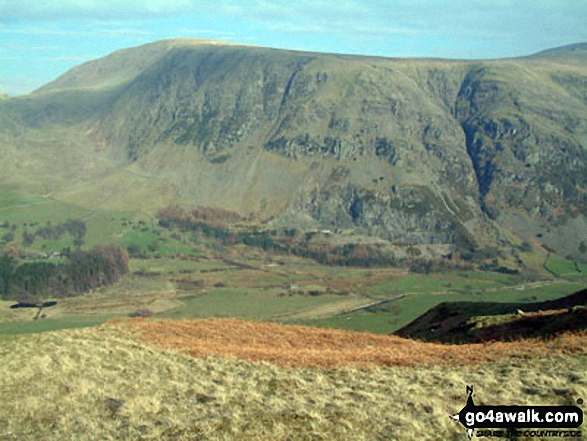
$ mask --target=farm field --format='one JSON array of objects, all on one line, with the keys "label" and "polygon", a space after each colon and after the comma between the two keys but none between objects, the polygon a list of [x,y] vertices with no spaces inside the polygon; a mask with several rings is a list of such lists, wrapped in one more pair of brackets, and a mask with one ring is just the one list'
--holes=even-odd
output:
[{"label": "farm field", "polygon": [[585,279],[587,276],[587,264],[583,263],[578,263],[552,255],[550,255],[546,264],[546,268],[556,276],[571,280],[576,280]]},{"label": "farm field", "polygon": [[[443,302],[495,302],[514,303],[535,302],[563,297],[585,287],[585,283],[550,282],[540,286],[531,286],[521,285],[517,287],[506,287],[495,291],[481,292],[474,294],[452,293],[439,293],[427,292],[415,293],[395,301],[328,318],[302,321],[307,325],[383,333],[389,333],[401,328],[433,307]],[[482,316],[482,303],[479,307]]]},{"label": "farm field", "polygon": [[55,222],[63,221],[70,217],[82,217],[89,216],[93,210],[65,202],[59,201],[48,196],[47,197],[30,195],[8,190],[0,186],[0,221],[8,220],[18,224],[36,222],[44,222],[48,220]]},{"label": "farm field", "polygon": [[94,326],[100,324],[113,317],[113,315],[90,315],[70,316],[54,318],[50,318],[34,321],[30,320],[32,319],[13,322],[0,323],[0,335],[12,335],[29,334],[49,332],[64,329],[81,328]]}]

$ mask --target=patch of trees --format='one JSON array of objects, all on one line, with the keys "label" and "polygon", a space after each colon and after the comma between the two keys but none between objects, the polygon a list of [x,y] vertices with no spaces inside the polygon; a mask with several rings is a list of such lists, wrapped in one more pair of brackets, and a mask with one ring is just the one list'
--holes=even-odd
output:
[{"label": "patch of trees", "polygon": [[78,250],[83,243],[83,239],[87,230],[86,225],[81,219],[69,219],[65,222],[60,224],[52,225],[49,221],[44,227],[40,227],[35,231],[34,235],[45,239],[51,239],[58,240],[66,231],[74,240],[74,245]]},{"label": "patch of trees", "polygon": [[311,236],[302,236],[301,240],[296,240],[295,230],[289,230],[280,236],[274,231],[243,231],[233,232],[222,226],[209,224],[198,220],[189,212],[177,207],[168,207],[159,212],[159,225],[165,228],[178,228],[185,232],[195,232],[219,241],[224,245],[242,244],[272,252],[293,254],[298,256],[315,260],[321,263],[332,265],[357,266],[394,266],[398,263],[394,257],[375,246],[348,244],[341,246],[334,246],[327,244],[317,244],[309,243]]},{"label": "patch of trees", "polygon": [[493,262],[490,264],[486,264],[482,265],[481,264],[479,268],[484,271],[492,271],[504,274],[511,275],[516,275],[520,274],[519,270],[515,269],[513,269],[503,266],[498,265],[497,262]]},{"label": "patch of trees", "polygon": [[22,234],[22,243],[24,247],[28,247],[32,245],[33,244],[35,239],[35,235],[26,231],[25,230]]},{"label": "patch of trees", "polygon": [[[47,240],[58,240],[67,232],[73,239],[74,247],[79,250],[83,244],[83,240],[87,230],[85,222],[79,219],[69,219],[63,223],[53,224],[49,221],[43,226],[39,226],[35,231],[26,230],[21,233],[22,244],[25,248],[33,245],[36,238],[41,238]],[[15,236],[16,224],[11,225],[8,221],[4,221],[0,227],[7,229],[12,227],[10,232],[3,234],[1,238],[3,242],[8,243],[15,240]],[[28,227],[38,226],[38,223],[29,223]],[[23,224],[26,228],[27,224]]]},{"label": "patch of trees", "polygon": [[[171,206],[158,211],[158,222],[161,227],[170,229],[177,228],[182,231],[199,234],[216,240],[223,245],[232,245],[241,244],[262,249],[269,252],[289,254],[311,259],[323,264],[331,265],[369,267],[410,266],[414,272],[427,273],[452,267],[461,267],[456,262],[429,260],[423,261],[421,250],[414,246],[407,248],[410,259],[399,259],[383,247],[376,244],[362,244],[350,243],[337,246],[327,243],[316,243],[312,241],[317,232],[308,232],[300,235],[295,229],[287,229],[280,232],[275,230],[269,231],[231,231],[222,222],[211,224],[202,219],[213,219],[218,222],[219,217],[213,218],[209,215],[204,216],[201,210],[205,213],[209,210],[214,213],[216,209],[197,209],[189,211],[177,206]],[[219,213],[225,212],[219,209]]]},{"label": "patch of trees", "polygon": [[296,247],[292,249],[292,253],[299,256],[316,260],[317,262],[329,265],[352,266],[366,267],[383,266],[397,266],[399,263],[393,255],[384,251],[381,247],[374,245],[366,245],[350,243],[340,246],[334,246],[326,244],[299,243]]},{"label": "patch of trees", "polygon": [[409,268],[411,272],[421,274],[428,274],[442,271],[458,269],[461,270],[472,270],[473,266],[469,264],[465,263],[459,263],[453,262],[446,260],[439,260],[421,259],[423,260],[412,261]]},{"label": "patch of trees", "polygon": [[12,242],[14,240],[15,236],[13,232],[9,232],[2,235],[1,240],[6,243]]},{"label": "patch of trees", "polygon": [[0,293],[5,300],[17,300],[22,302],[33,301],[37,298],[50,297],[68,297],[78,295],[98,287],[114,283],[129,271],[129,258],[125,249],[117,245],[99,245],[88,251],[75,251],[70,254],[68,262],[58,264],[50,262],[39,261],[35,262],[19,262],[15,257],[7,253],[0,255]]},{"label": "patch of trees", "polygon": [[223,226],[230,223],[238,222],[242,220],[242,216],[235,212],[219,208],[209,207],[197,207],[191,210],[187,210],[177,205],[172,205],[159,210],[157,217],[161,220],[168,220],[179,226],[189,223],[196,223],[200,222],[215,227]]},{"label": "patch of trees", "polygon": [[262,231],[248,232],[233,232],[221,226],[216,226],[197,221],[185,220],[178,220],[170,218],[159,219],[159,225],[165,228],[170,228],[177,227],[186,232],[194,232],[199,233],[207,237],[215,239],[219,241],[224,245],[242,244],[253,247],[261,248],[267,251],[278,251],[286,252],[290,250],[290,245],[276,241],[269,232]]}]

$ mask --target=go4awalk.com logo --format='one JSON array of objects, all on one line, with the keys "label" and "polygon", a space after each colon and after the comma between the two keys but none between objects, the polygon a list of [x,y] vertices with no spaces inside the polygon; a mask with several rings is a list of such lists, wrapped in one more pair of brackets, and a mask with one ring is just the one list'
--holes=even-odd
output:
[{"label": "go4awalk.com logo", "polygon": [[461,423],[466,428],[468,437],[470,440],[475,432],[478,437],[500,437],[504,438],[531,437],[582,437],[581,430],[564,430],[566,429],[578,429],[583,423],[583,412],[578,406],[529,406],[475,405],[473,398],[473,386],[467,386],[467,392],[468,396],[466,405],[456,414],[451,415],[450,418]]}]

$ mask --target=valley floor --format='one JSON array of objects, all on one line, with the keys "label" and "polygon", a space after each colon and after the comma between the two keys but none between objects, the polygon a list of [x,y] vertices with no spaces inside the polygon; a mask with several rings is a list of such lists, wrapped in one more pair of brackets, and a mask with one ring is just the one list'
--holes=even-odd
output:
[{"label": "valley floor", "polygon": [[149,309],[156,318],[198,318],[229,317],[358,330],[384,334],[396,331],[441,302],[510,302],[524,304],[563,297],[585,287],[585,282],[580,280],[546,279],[531,281],[521,276],[477,271],[447,271],[428,274],[416,274],[395,268],[363,268],[320,265],[313,261],[292,256],[266,254],[254,250],[244,248],[229,259],[196,257],[185,260],[167,257],[130,260],[130,273],[117,283],[77,297],[57,299],[57,305],[43,311],[46,317],[35,321],[36,309],[9,309],[14,302],[0,301],[0,333],[17,334],[90,326],[118,317],[124,317],[138,310]]}]

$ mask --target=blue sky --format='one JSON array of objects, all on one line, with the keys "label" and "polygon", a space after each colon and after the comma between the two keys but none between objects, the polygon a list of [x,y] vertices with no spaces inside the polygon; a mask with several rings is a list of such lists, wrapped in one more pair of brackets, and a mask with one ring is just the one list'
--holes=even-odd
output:
[{"label": "blue sky", "polygon": [[587,40],[587,0],[372,0],[367,2],[355,0],[298,0],[280,1],[258,0],[0,0],[0,92],[16,95],[27,93],[54,79],[74,66],[120,49],[166,38],[183,37],[211,39],[289,49],[399,57],[496,58],[530,54],[541,50]]}]

